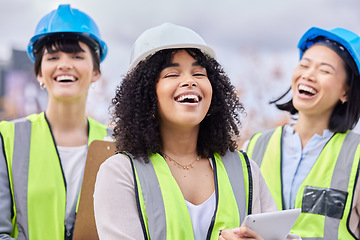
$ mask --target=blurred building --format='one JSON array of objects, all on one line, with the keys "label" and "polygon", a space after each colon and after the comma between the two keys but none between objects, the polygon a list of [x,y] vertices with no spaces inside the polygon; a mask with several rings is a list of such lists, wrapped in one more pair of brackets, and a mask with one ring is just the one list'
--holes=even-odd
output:
[{"label": "blurred building", "polygon": [[0,63],[0,120],[10,120],[26,116],[32,113],[42,112],[45,108],[44,103],[47,96],[46,91],[41,91],[33,70],[33,63],[28,58],[25,51],[13,49],[10,60]]}]

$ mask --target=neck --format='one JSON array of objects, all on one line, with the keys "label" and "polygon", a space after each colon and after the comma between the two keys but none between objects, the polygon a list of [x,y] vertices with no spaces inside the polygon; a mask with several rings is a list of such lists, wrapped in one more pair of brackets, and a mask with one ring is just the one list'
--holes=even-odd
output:
[{"label": "neck", "polygon": [[85,105],[79,104],[60,103],[54,104],[49,101],[49,105],[46,111],[46,116],[51,126],[51,129],[57,145],[62,146],[78,146],[83,145],[87,143],[88,132],[87,127],[87,118],[85,112]]},{"label": "neck", "polygon": [[313,135],[317,134],[322,136],[324,130],[328,129],[329,117],[315,117],[299,114],[298,120],[294,126],[295,132],[299,133],[300,139],[301,139],[302,147],[305,147],[308,142],[312,137]]},{"label": "neck", "polygon": [[174,158],[184,158],[184,159],[188,158],[192,159],[197,156],[197,145],[199,126],[189,129],[184,129],[174,128],[170,129],[168,128],[160,127],[160,131],[162,142],[162,151]]}]

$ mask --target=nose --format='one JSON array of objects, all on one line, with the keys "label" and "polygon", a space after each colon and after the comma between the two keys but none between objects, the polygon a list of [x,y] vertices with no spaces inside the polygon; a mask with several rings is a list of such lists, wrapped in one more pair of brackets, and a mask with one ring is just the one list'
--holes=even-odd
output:
[{"label": "nose", "polygon": [[191,77],[187,77],[186,80],[182,81],[181,83],[181,87],[195,87],[197,86],[197,82]]},{"label": "nose", "polygon": [[314,76],[310,73],[305,73],[301,75],[301,78],[305,80],[311,81],[315,81],[315,80]]},{"label": "nose", "polygon": [[61,63],[60,61],[57,67],[59,70],[69,70],[73,68],[73,66],[70,61],[64,59],[63,61],[62,59]]}]

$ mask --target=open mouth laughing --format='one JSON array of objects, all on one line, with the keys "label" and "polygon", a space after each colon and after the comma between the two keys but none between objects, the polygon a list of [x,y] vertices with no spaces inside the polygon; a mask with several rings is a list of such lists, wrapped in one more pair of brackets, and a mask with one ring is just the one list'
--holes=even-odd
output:
[{"label": "open mouth laughing", "polygon": [[312,96],[316,94],[317,94],[317,90],[311,87],[306,85],[301,84],[298,86],[298,90],[300,94],[304,94],[308,96]]},{"label": "open mouth laughing", "polygon": [[177,102],[182,103],[199,103],[201,100],[202,99],[200,95],[196,93],[186,93],[182,94],[174,98],[176,99],[173,99]]},{"label": "open mouth laughing", "polygon": [[73,82],[77,81],[77,78],[73,77],[75,76],[67,75],[61,75],[54,78],[54,80],[58,82]]}]

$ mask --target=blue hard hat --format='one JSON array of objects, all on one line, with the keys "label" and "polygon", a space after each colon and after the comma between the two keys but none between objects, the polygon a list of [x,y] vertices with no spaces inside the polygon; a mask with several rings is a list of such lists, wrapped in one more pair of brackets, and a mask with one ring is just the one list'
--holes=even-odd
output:
[{"label": "blue hard hat", "polygon": [[83,12],[77,9],[71,8],[69,4],[65,4],[63,5],[59,5],[58,9],[52,11],[43,17],[39,22],[36,28],[34,36],[30,40],[27,47],[27,53],[29,58],[34,62],[35,60],[36,51],[49,40],[60,38],[72,38],[87,43],[91,47],[98,51],[100,56],[100,61],[103,61],[107,53],[107,45],[102,40],[97,26],[93,19]]},{"label": "blue hard hat", "polygon": [[300,49],[300,60],[303,54],[310,46],[314,44],[319,37],[322,37],[337,42],[346,48],[349,53],[353,59],[356,65],[358,73],[360,74],[360,37],[356,34],[348,30],[341,28],[335,28],[330,30],[326,30],[316,27],[312,27],[303,35],[298,44],[298,48]]}]

